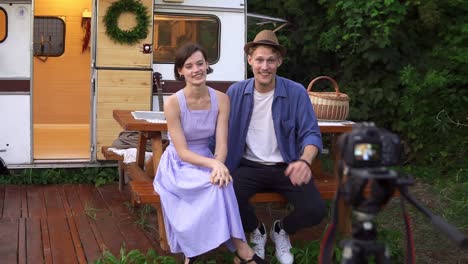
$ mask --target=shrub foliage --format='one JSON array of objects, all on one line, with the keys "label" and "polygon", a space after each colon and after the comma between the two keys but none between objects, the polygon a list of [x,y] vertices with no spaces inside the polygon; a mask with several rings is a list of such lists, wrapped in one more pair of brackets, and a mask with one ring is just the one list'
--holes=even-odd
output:
[{"label": "shrub foliage", "polygon": [[[328,75],[337,80],[342,91],[350,95],[350,119],[354,121],[372,121],[397,133],[405,141],[406,159],[416,164],[430,164],[439,163],[446,168],[466,167],[467,162],[468,100],[468,15],[468,2],[459,0],[438,1],[434,0],[423,1],[413,0],[404,1],[388,0],[383,1],[349,0],[312,1],[304,0],[248,0],[248,11],[287,19],[291,24],[277,32],[279,40],[288,50],[287,57],[278,74],[298,81],[307,86],[312,79],[321,75]],[[248,40],[253,39],[260,27],[250,26]],[[325,83],[319,83],[318,91],[332,88]],[[271,24],[262,27],[272,29]]]}]

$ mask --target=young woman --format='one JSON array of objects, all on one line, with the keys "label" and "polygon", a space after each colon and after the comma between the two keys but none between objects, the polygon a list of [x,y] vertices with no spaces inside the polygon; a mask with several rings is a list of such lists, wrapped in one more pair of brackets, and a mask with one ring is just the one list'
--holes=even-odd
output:
[{"label": "young woman", "polygon": [[[176,54],[174,72],[176,79],[185,81],[185,87],[167,99],[164,108],[169,132],[170,144],[166,149],[161,158],[154,182],[154,187],[160,196],[164,214],[164,221],[169,245],[172,253],[182,252],[186,256],[185,263],[195,263],[196,257],[218,247],[224,243],[232,250],[236,250],[237,255],[235,261],[239,263],[264,263],[247,244],[241,222],[237,203],[232,184],[232,178],[227,168],[224,164],[227,152],[227,134],[229,110],[229,99],[226,95],[211,88],[206,85],[206,76],[213,70],[208,66],[206,53],[199,45],[191,43],[180,48]],[[215,137],[216,143],[214,154],[209,147],[211,137]]]}]

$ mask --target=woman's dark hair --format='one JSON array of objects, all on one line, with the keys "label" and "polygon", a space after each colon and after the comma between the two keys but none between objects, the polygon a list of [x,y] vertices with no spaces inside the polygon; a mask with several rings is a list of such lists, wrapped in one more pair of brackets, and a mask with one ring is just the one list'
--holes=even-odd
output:
[{"label": "woman's dark hair", "polygon": [[[195,43],[187,43],[178,49],[175,55],[174,74],[176,80],[183,81],[184,77],[180,75],[178,71],[182,68],[186,60],[196,52],[199,51],[201,52],[204,58],[207,63],[207,56],[205,50],[199,45]],[[213,72],[213,70],[209,65],[207,69],[207,74],[209,74]]]}]

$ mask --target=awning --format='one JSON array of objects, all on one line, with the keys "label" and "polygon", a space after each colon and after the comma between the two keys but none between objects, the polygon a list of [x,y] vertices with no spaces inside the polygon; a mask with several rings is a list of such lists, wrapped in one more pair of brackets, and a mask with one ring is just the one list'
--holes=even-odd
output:
[{"label": "awning", "polygon": [[279,18],[262,15],[254,13],[247,13],[247,20],[249,25],[259,25],[259,26],[268,24],[272,24],[275,28],[273,31],[275,32],[279,30],[285,26],[290,23],[287,20]]}]

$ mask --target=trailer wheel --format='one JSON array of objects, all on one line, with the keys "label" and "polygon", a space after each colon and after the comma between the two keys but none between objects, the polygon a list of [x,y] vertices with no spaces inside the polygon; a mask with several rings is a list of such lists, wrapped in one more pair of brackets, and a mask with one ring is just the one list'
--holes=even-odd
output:
[{"label": "trailer wheel", "polygon": [[9,173],[8,169],[7,168],[5,163],[1,157],[0,159],[0,175],[8,175]]}]

